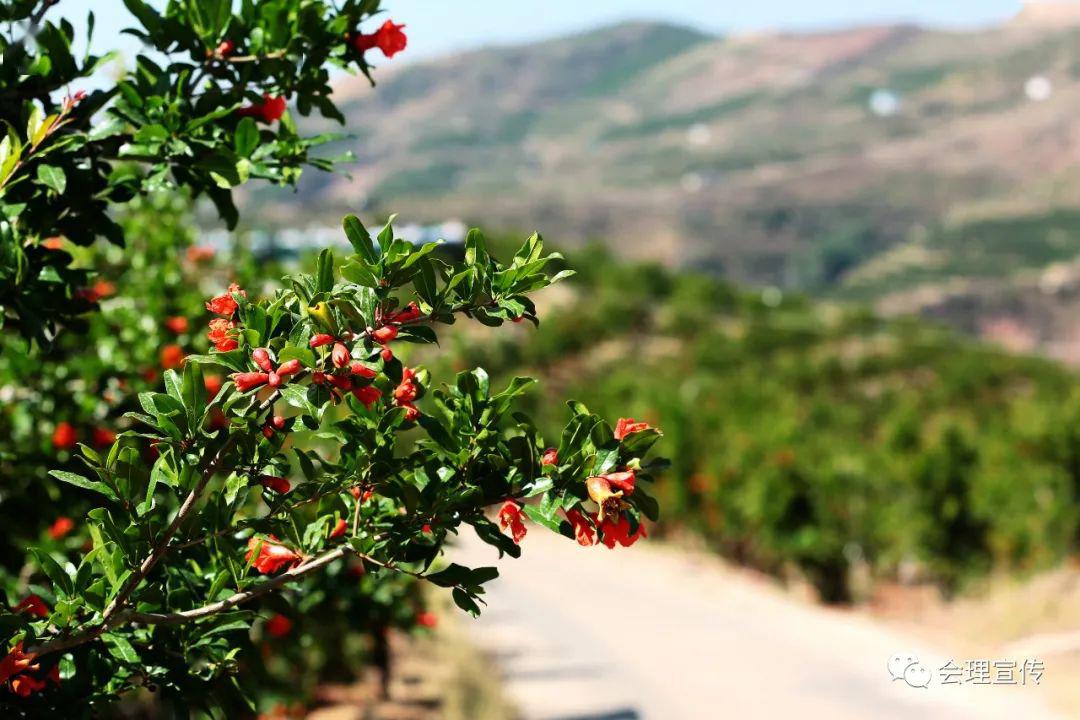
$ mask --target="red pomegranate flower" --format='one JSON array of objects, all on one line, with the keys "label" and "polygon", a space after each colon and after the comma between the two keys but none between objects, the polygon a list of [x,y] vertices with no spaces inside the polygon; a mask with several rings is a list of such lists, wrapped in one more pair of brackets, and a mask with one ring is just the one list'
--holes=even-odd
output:
[{"label": "red pomegranate flower", "polygon": [[637,530],[631,534],[630,529],[631,525],[629,519],[624,515],[617,520],[608,518],[601,521],[599,527],[602,537],[603,544],[611,550],[617,544],[628,547],[634,544],[639,539],[647,536],[643,523],[638,525]]},{"label": "red pomegranate flower", "polygon": [[166,370],[173,369],[180,367],[184,361],[185,355],[183,350],[179,345],[173,344],[169,344],[162,347],[160,351],[160,363],[162,368]]},{"label": "red pomegranate flower", "polygon": [[421,317],[421,312],[416,302],[411,302],[401,310],[390,314],[386,318],[387,322],[400,324],[415,321]]},{"label": "red pomegranate flower", "polygon": [[92,442],[95,447],[104,447],[111,446],[116,440],[117,436],[115,432],[107,428],[97,427],[92,430]]},{"label": "red pomegranate flower", "polygon": [[11,679],[11,688],[14,693],[20,697],[25,698],[29,696],[35,692],[39,692],[45,689],[46,685],[45,680],[37,679],[29,675],[21,675]]},{"label": "red pomegranate flower", "polygon": [[47,531],[50,538],[54,540],[62,539],[74,529],[75,524],[70,518],[62,516],[56,519],[50,526]]},{"label": "red pomegranate flower", "polygon": [[329,536],[330,539],[337,539],[343,537],[346,533],[348,528],[347,521],[343,518],[339,518],[336,522]]},{"label": "red pomegranate flower", "polygon": [[252,117],[265,123],[269,124],[280,119],[286,110],[287,104],[287,99],[283,96],[274,96],[264,92],[263,98],[263,102],[240,108],[236,113],[242,117]]},{"label": "red pomegranate flower", "polygon": [[274,615],[266,624],[266,629],[269,635],[279,639],[288,635],[291,631],[294,623],[286,616],[280,613]]},{"label": "red pomegranate flower", "polygon": [[395,401],[400,405],[405,405],[415,400],[418,394],[418,388],[414,382],[416,375],[414,370],[410,368],[404,368],[401,382],[398,384],[393,393]]},{"label": "red pomegranate flower", "polygon": [[315,348],[322,347],[335,341],[335,337],[333,335],[322,333],[324,334],[317,334],[312,337],[309,342],[309,346],[314,349]]},{"label": "red pomegranate flower", "polygon": [[556,466],[558,463],[558,452],[556,448],[548,448],[543,454],[541,460],[543,466]]},{"label": "red pomegranate flower", "polygon": [[388,59],[405,49],[407,45],[407,37],[402,31],[405,26],[404,24],[396,24],[391,20],[387,20],[374,34],[357,34],[354,39],[354,47],[362,53],[376,47],[381,50]]},{"label": "red pomegranate flower", "polygon": [[235,283],[231,283],[228,288],[227,292],[213,298],[206,303],[206,307],[211,313],[227,316],[232,316],[238,308],[238,303],[233,297],[234,294],[238,294],[243,297],[247,297],[246,291],[242,290],[239,285]]},{"label": "red pomegranate flower", "polygon": [[4,658],[0,659],[0,684],[4,683],[17,674],[30,670],[37,670],[40,666],[32,661],[37,657],[32,653],[27,653],[23,651],[23,644],[20,640],[9,652]]},{"label": "red pomegranate flower", "polygon": [[510,530],[513,539],[515,543],[519,544],[526,535],[527,531],[523,519],[522,506],[512,500],[508,500],[503,504],[498,513],[498,519],[500,527],[504,530]]},{"label": "red pomegranate flower", "polygon": [[613,487],[621,491],[626,495],[630,495],[634,492],[636,481],[636,475],[634,470],[627,470],[620,472],[615,472],[603,474],[599,476],[605,480]]},{"label": "red pomegranate flower", "polygon": [[183,316],[173,316],[167,318],[164,322],[165,327],[172,332],[179,335],[187,332],[189,328],[189,322],[187,318]]},{"label": "red pomegranate flower", "polygon": [[218,351],[223,352],[227,352],[238,348],[238,341],[231,335],[230,331],[236,327],[235,323],[223,318],[215,318],[210,321],[209,326],[208,338]]},{"label": "red pomegranate flower", "polygon": [[598,519],[603,522],[606,518],[619,515],[625,504],[622,499],[623,491],[613,491],[610,484],[603,476],[596,476],[586,479],[586,488],[589,496],[599,507]]},{"label": "red pomegranate flower", "polygon": [[574,533],[576,542],[580,545],[586,547],[594,545],[596,541],[594,527],[585,516],[583,513],[576,509],[573,509],[566,512],[567,519],[570,523]]},{"label": "red pomegranate flower", "polygon": [[378,402],[382,395],[381,391],[373,386],[369,386],[358,387],[351,390],[355,398],[363,404],[369,411],[375,403]]},{"label": "red pomegranate flower", "polygon": [[[248,542],[248,551],[245,555],[245,560],[251,563],[256,570],[264,574],[274,574],[299,562],[302,558],[299,554],[280,543],[274,534],[266,538],[254,536]],[[255,554],[258,547],[258,555]]]},{"label": "red pomegranate flower", "polygon": [[219,375],[214,374],[204,375],[204,385],[208,394],[212,400],[220,391],[223,384],[223,378]]},{"label": "red pomegranate flower", "polygon": [[647,422],[639,422],[632,418],[620,418],[617,423],[614,432],[615,439],[621,441],[627,436],[634,433],[650,429],[652,428]]},{"label": "red pomegranate flower", "polygon": [[12,609],[15,613],[26,612],[39,618],[44,618],[50,616],[50,611],[42,599],[37,594],[31,594]]},{"label": "red pomegranate flower", "polygon": [[78,440],[76,431],[73,425],[66,421],[62,421],[56,427],[52,436],[52,443],[54,448],[59,450],[64,449],[70,449],[74,448]]}]

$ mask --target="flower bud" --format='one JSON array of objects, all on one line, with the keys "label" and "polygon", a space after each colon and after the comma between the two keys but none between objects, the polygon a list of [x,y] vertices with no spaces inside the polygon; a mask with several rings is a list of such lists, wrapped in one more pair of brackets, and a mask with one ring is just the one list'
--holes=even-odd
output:
[{"label": "flower bud", "polygon": [[361,361],[353,361],[350,365],[350,370],[351,374],[368,379],[374,379],[377,375],[376,371],[367,367]]},{"label": "flower bud", "polygon": [[335,339],[333,335],[322,333],[324,334],[317,334],[312,337],[309,342],[309,346],[313,349],[327,345],[335,341]]},{"label": "flower bud", "polygon": [[265,384],[269,381],[269,374],[260,372],[250,372],[246,373],[239,373],[232,376],[237,389],[241,392],[245,392]]},{"label": "flower bud", "polygon": [[270,372],[268,376],[268,383],[271,388],[276,388],[280,386],[282,382],[281,376],[275,372]]},{"label": "flower bud", "polygon": [[286,420],[283,416],[277,415],[271,419],[271,425],[278,430],[282,431],[285,430],[286,424]]},{"label": "flower bud", "polygon": [[352,390],[353,386],[351,378],[346,375],[331,375],[326,377],[331,385],[342,391],[346,392]]},{"label": "flower bud", "polygon": [[558,452],[556,448],[549,448],[542,454],[541,462],[543,466],[556,466],[558,463]]},{"label": "flower bud", "polygon": [[398,334],[398,328],[394,326],[384,326],[372,332],[372,336],[375,341],[381,344],[387,343],[395,339]]},{"label": "flower bud", "polygon": [[296,373],[301,369],[301,362],[297,359],[291,359],[281,364],[277,370],[277,374],[283,377],[287,377]]},{"label": "flower bud", "polygon": [[259,368],[268,373],[272,371],[273,367],[269,353],[266,348],[256,348],[252,353],[252,359]]},{"label": "flower bud", "polygon": [[274,491],[280,494],[284,494],[289,492],[291,488],[290,482],[285,478],[277,476],[267,475],[260,475],[258,479],[259,484],[266,488]]},{"label": "flower bud", "polygon": [[336,342],[332,350],[331,357],[334,367],[341,368],[347,367],[351,360],[351,355],[347,347],[342,342]]}]

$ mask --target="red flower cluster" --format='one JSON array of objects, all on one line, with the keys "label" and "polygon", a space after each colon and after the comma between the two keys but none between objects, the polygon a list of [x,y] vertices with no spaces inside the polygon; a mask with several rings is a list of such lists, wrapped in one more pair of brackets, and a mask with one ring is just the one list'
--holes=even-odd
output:
[{"label": "red flower cluster", "polygon": [[392,20],[388,20],[374,33],[369,34],[357,33],[353,39],[353,45],[360,53],[378,47],[388,59],[407,48],[407,37],[402,31],[404,24],[395,24]]},{"label": "red flower cluster", "polygon": [[60,681],[58,666],[54,666],[46,671],[42,672],[40,663],[33,662],[37,657],[32,653],[23,652],[23,644],[20,640],[0,662],[0,684],[9,684],[10,690],[19,697],[27,697],[33,693],[43,691],[46,687],[46,681],[50,681],[57,685]]},{"label": "red flower cluster", "polygon": [[405,419],[408,421],[415,421],[421,414],[419,410],[413,403],[419,393],[419,388],[415,382],[416,372],[412,369],[407,367],[403,369],[402,380],[395,389],[393,394],[395,403],[397,406],[405,408],[406,412]]},{"label": "red flower cluster", "polygon": [[644,422],[639,422],[632,418],[620,418],[617,423],[614,432],[615,439],[621,441],[628,435],[645,430],[652,429],[648,423]]},{"label": "red flower cluster", "polygon": [[262,371],[237,373],[231,376],[239,392],[246,392],[263,385],[267,385],[272,388],[277,388],[291,376],[299,372],[302,366],[298,359],[292,359],[280,364],[275,371],[269,351],[264,348],[256,348],[252,354],[252,360]]},{"label": "red flower cluster", "polygon": [[245,560],[250,563],[258,571],[265,574],[274,574],[298,563],[302,558],[298,553],[280,543],[276,536],[271,535],[266,538],[254,536],[248,540],[248,551],[245,555]]},{"label": "red flower cluster", "polygon": [[238,295],[246,297],[246,292],[235,283],[231,283],[228,288],[227,292],[213,298],[206,303],[206,308],[211,312],[225,317],[212,319],[209,324],[209,330],[207,337],[219,352],[226,352],[238,348],[238,342],[231,332],[239,325],[231,318],[238,308],[238,304],[233,296]]},{"label": "red flower cluster", "polygon": [[287,105],[287,99],[283,96],[274,96],[264,92],[263,98],[263,102],[244,107],[237,110],[237,115],[244,117],[252,117],[264,123],[269,124],[279,120],[285,112]]},{"label": "red flower cluster", "polygon": [[519,544],[523,540],[527,533],[527,529],[524,524],[523,517],[522,506],[512,500],[508,500],[501,507],[498,513],[498,519],[500,527],[504,530],[509,530],[515,543]]}]

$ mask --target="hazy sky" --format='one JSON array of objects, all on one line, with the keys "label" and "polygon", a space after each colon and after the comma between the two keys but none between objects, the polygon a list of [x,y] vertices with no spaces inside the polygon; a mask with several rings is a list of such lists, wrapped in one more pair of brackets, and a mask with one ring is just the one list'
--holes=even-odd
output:
[{"label": "hazy sky", "polygon": [[[479,0],[386,0],[385,4],[394,20],[406,23],[410,44],[407,57],[421,58],[493,43],[510,43],[554,36],[629,19],[658,19],[682,23],[717,32],[752,30],[769,28],[802,29],[901,20],[952,26],[970,26],[1003,20],[1019,10],[1021,0],[752,0]],[[115,47],[119,30],[129,23],[129,15],[120,0],[97,0],[92,5],[98,20],[99,46]],[[64,0],[59,11],[81,20],[89,3],[79,0]]]}]

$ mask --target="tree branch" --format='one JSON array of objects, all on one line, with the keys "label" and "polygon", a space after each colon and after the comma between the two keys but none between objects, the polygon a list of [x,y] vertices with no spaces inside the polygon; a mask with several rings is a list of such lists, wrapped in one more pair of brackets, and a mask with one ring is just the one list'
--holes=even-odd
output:
[{"label": "tree branch", "polygon": [[28,651],[38,656],[65,650],[95,640],[111,627],[118,623],[118,613],[141,582],[146,577],[169,548],[170,543],[180,526],[192,511],[206,486],[217,470],[223,457],[235,442],[235,436],[230,436],[214,455],[203,472],[198,483],[188,494],[173,520],[150,553],[131,576],[120,591],[103,611],[101,624],[82,633],[66,637],[60,637]]},{"label": "tree branch", "polygon": [[406,574],[419,579],[426,578],[422,573],[401,568],[392,562],[385,562],[355,551],[347,545],[343,545],[296,566],[282,574],[257,584],[226,599],[189,610],[173,613],[142,613],[130,610],[117,611],[100,625],[87,631],[73,636],[61,637],[36,648],[30,648],[27,652],[36,657],[67,650],[95,640],[109,629],[129,622],[146,624],[177,625],[195,621],[221,613],[280,588],[290,582],[322,568],[334,561],[350,554],[382,568]]}]

